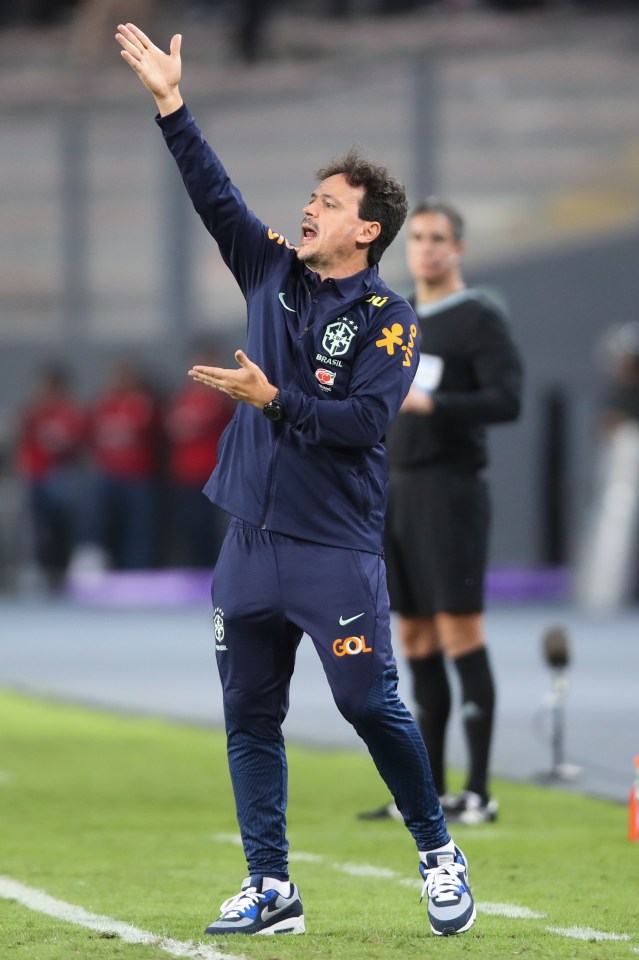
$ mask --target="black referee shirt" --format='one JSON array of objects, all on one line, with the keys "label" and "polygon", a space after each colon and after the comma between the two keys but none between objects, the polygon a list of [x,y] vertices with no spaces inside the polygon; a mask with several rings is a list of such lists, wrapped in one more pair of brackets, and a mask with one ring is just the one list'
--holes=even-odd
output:
[{"label": "black referee shirt", "polygon": [[476,471],[486,465],[488,459],[485,432],[486,425],[515,420],[520,412],[522,384],[522,363],[505,318],[493,302],[479,290],[467,289],[436,302],[416,308],[421,333],[420,364],[413,386],[431,392],[435,406],[431,415],[400,412],[388,430],[386,442],[390,468],[414,467],[449,461]]}]

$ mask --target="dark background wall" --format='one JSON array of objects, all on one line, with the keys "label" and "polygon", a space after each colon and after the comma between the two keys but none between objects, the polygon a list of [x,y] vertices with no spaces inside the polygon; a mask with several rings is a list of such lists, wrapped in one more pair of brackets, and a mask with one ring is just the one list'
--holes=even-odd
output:
[{"label": "dark background wall", "polygon": [[608,326],[637,318],[637,266],[639,255],[639,231],[628,231],[622,235],[547,252],[483,272],[476,280],[488,283],[502,293],[509,307],[515,333],[523,354],[526,370],[524,414],[519,424],[492,430],[492,468],[496,517],[494,547],[495,561],[542,565],[565,562],[574,551],[593,478],[597,436],[597,406],[605,374],[597,360],[597,345]]}]

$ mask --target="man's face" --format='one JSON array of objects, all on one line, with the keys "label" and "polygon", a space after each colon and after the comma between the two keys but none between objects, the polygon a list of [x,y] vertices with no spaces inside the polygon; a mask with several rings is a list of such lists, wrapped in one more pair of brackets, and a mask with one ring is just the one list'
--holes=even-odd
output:
[{"label": "man's face", "polygon": [[359,205],[364,195],[364,188],[351,186],[343,174],[336,174],[321,182],[311,196],[310,200],[304,208],[300,243],[297,254],[298,258],[310,268],[322,274],[343,275],[363,269],[366,264],[366,247],[363,241],[367,223],[358,216]]},{"label": "man's face", "polygon": [[455,240],[451,223],[445,214],[425,212],[414,215],[409,221],[406,250],[407,264],[414,281],[426,281],[430,283],[445,282],[452,273],[458,271],[465,244]]}]

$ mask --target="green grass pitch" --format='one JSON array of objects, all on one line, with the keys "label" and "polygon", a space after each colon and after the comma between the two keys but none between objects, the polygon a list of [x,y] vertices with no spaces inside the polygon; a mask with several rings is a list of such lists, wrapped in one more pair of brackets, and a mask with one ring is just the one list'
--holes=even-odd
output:
[{"label": "green grass pitch", "polygon": [[[221,732],[151,719],[126,717],[36,700],[7,691],[0,693],[0,876],[83,909],[190,946],[186,955],[196,959],[199,942],[206,940],[208,950],[260,960],[343,960],[408,960],[413,957],[480,958],[578,958],[582,960],[631,960],[639,957],[639,846],[626,839],[626,809],[619,805],[574,794],[503,781],[494,783],[502,807],[497,824],[456,829],[453,836],[469,857],[473,892],[480,907],[472,931],[457,938],[434,938],[428,931],[413,842],[405,828],[394,822],[359,823],[354,814],[384,801],[386,791],[366,753],[326,751],[289,746],[291,874],[301,889],[308,933],[302,937],[241,937],[212,940],[201,935],[223,899],[237,892],[246,871],[238,834]],[[87,929],[29,908],[6,894],[0,897],[0,957],[10,960],[163,960],[170,954],[155,943],[127,943],[114,934]],[[518,907],[523,916],[503,914]]]}]

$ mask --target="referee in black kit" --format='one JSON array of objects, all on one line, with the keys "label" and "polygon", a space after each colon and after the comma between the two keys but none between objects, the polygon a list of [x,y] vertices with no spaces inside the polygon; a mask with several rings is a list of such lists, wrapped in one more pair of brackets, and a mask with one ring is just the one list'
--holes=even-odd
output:
[{"label": "referee in black kit", "polygon": [[[504,315],[485,294],[465,286],[461,270],[464,242],[464,221],[456,207],[432,197],[415,207],[408,219],[407,264],[416,288],[411,301],[421,325],[420,362],[413,385],[386,437],[390,469],[390,491],[386,523],[385,547],[391,607],[398,613],[399,641],[411,672],[420,728],[428,750],[435,785],[448,821],[474,824],[495,820],[498,802],[490,796],[488,780],[495,696],[494,682],[483,634],[484,583],[491,520],[489,494],[483,471],[488,461],[484,427],[519,417],[523,368]],[[446,793],[445,736],[452,701],[445,659],[452,661],[461,687],[462,712],[468,759],[465,788],[457,795]],[[401,817],[393,802],[359,816],[364,819]]]}]

